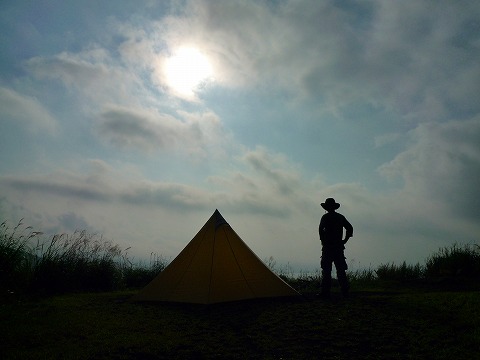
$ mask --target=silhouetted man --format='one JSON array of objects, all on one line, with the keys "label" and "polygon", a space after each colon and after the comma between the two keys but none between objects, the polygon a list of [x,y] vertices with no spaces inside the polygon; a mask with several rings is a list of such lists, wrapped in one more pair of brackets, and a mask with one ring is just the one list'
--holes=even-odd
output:
[{"label": "silhouetted man", "polygon": [[[321,217],[319,228],[319,234],[322,245],[322,256],[321,260],[322,276],[322,295],[328,297],[330,293],[331,283],[331,279],[332,263],[334,263],[336,268],[338,280],[344,297],[348,295],[349,285],[346,275],[347,265],[344,254],[345,245],[349,238],[353,236],[353,227],[342,214],[335,212],[341,206],[332,198],[328,198],[320,205],[328,212]],[[343,229],[346,229],[345,239],[343,239]]]}]

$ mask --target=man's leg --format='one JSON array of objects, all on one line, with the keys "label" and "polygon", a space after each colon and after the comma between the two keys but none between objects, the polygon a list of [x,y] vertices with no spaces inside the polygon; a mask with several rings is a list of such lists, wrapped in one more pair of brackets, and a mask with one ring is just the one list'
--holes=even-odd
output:
[{"label": "man's leg", "polygon": [[338,279],[341,289],[342,293],[344,296],[348,296],[349,292],[349,284],[348,279],[346,275],[346,271],[343,269],[337,269],[337,275]]},{"label": "man's leg", "polygon": [[346,273],[346,271],[348,268],[343,252],[336,256],[334,261],[337,273],[337,276],[339,284],[341,288],[342,293],[344,296],[348,296],[349,290],[349,282]]},{"label": "man's leg", "polygon": [[322,286],[321,294],[324,296],[328,296],[330,295],[331,281],[331,269],[330,271],[323,269],[322,270],[322,281],[321,288]]},{"label": "man's leg", "polygon": [[322,253],[321,265],[322,271],[322,275],[321,292],[322,296],[328,297],[330,295],[331,283],[332,260],[332,259],[327,253],[323,252]]}]

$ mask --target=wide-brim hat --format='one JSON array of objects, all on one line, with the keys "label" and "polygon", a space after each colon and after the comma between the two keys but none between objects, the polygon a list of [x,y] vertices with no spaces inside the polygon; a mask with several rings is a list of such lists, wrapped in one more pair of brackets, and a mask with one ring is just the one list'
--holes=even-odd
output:
[{"label": "wide-brim hat", "polygon": [[335,210],[339,208],[340,206],[340,204],[336,202],[333,198],[327,198],[324,203],[321,203],[321,205],[324,209],[328,211],[329,210]]}]

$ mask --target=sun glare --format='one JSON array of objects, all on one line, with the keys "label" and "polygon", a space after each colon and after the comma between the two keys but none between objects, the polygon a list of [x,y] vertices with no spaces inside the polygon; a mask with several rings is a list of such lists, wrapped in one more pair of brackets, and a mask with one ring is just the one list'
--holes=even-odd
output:
[{"label": "sun glare", "polygon": [[180,49],[166,60],[164,69],[166,77],[167,85],[174,91],[180,95],[190,97],[194,96],[194,92],[200,88],[212,75],[212,68],[206,56],[197,49],[192,47],[185,47]]}]

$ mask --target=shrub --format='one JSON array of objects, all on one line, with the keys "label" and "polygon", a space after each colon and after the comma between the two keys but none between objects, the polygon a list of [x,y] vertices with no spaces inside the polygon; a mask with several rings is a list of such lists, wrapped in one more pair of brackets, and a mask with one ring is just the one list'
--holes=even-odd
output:
[{"label": "shrub", "polygon": [[309,293],[316,292],[320,291],[321,277],[320,273],[321,272],[317,271],[313,273],[306,272],[302,272],[299,274],[287,276],[282,274],[278,275],[291,286],[298,291],[302,293]]},{"label": "shrub", "polygon": [[395,265],[394,263],[388,264],[381,264],[375,272],[376,276],[378,280],[387,281],[404,281],[417,280],[423,277],[424,272],[424,268],[419,264],[414,265],[410,265],[404,262],[400,265]]},{"label": "shrub", "polygon": [[359,270],[351,271],[348,272],[348,278],[352,285],[359,286],[359,287],[372,285],[377,279],[377,277],[375,271],[369,268],[370,269],[363,269]]},{"label": "shrub", "polygon": [[123,285],[128,288],[140,288],[145,286],[157,276],[160,272],[164,270],[168,263],[166,259],[162,256],[156,255],[158,254],[151,253],[150,258],[150,262],[149,267],[141,263],[137,264],[134,264],[127,258],[126,253],[124,258],[123,277]]},{"label": "shrub", "polygon": [[426,260],[425,272],[427,277],[459,277],[480,278],[480,246],[467,244],[463,245],[454,244],[454,246],[442,248]]}]

